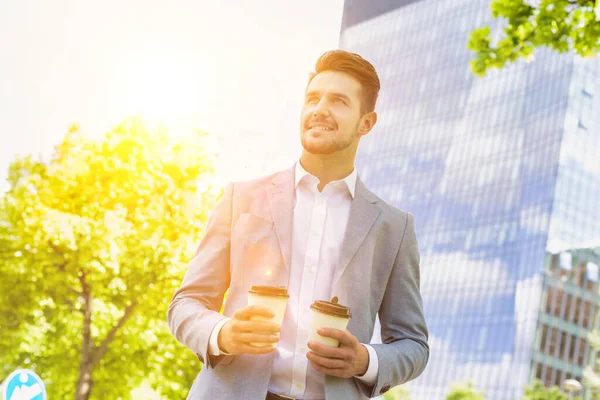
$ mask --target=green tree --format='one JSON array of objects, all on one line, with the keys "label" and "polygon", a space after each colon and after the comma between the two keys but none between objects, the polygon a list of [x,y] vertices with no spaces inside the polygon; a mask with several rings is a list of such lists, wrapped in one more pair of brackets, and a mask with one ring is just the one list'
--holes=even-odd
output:
[{"label": "green tree", "polygon": [[201,365],[196,356],[175,341],[166,324],[166,311],[171,297],[179,285],[219,193],[209,182],[212,172],[212,161],[203,144],[202,135],[186,141],[173,139],[163,127],[149,133],[140,118],[127,120],[100,139],[88,139],[75,128],[70,130],[49,160],[36,161],[30,156],[18,158],[11,164],[8,177],[10,188],[0,199],[0,318],[2,322],[0,341],[0,371],[4,378],[16,367],[25,367],[37,371],[46,384],[50,399],[129,399],[131,390],[141,385],[156,391],[167,398],[184,398]]},{"label": "green tree", "polygon": [[523,400],[568,400],[568,396],[563,392],[562,392],[558,386],[554,386],[549,388],[544,386],[542,382],[536,379],[531,383],[525,386]]},{"label": "green tree", "polygon": [[410,400],[410,395],[408,389],[401,385],[399,385],[392,388],[386,392],[384,393],[383,398],[385,400]]},{"label": "green tree", "polygon": [[[584,378],[583,382],[584,386],[592,392],[592,399],[596,400],[600,400],[600,373],[598,372],[600,369],[600,360],[596,358],[594,366],[589,366],[584,369]],[[587,338],[589,342],[591,347],[598,352],[600,349],[600,331],[593,331],[589,333]]]},{"label": "green tree", "polygon": [[504,35],[496,43],[492,43],[490,26],[486,26],[476,29],[471,35],[468,48],[477,54],[475,59],[471,61],[471,67],[474,73],[482,76],[491,68],[501,68],[508,62],[513,62],[520,58],[532,59],[535,48],[543,46],[562,52],[573,51],[577,54],[586,57],[591,56],[600,51],[600,10],[598,6],[598,0],[541,0],[537,1],[517,0],[493,0],[491,4],[492,16],[496,18],[505,18],[507,23],[504,29]]},{"label": "green tree", "polygon": [[472,382],[468,381],[469,382],[460,383],[451,385],[451,389],[450,393],[446,396],[446,400],[485,400],[484,394],[478,391]]}]

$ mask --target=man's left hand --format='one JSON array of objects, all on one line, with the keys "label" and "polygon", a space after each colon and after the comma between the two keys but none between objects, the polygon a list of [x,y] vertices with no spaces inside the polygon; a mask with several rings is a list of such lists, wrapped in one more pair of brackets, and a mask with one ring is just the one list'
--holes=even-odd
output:
[{"label": "man's left hand", "polygon": [[367,349],[360,343],[356,337],[349,332],[330,328],[320,328],[317,332],[320,336],[330,337],[339,341],[339,347],[328,346],[314,341],[308,342],[308,346],[312,351],[307,352],[307,357],[310,361],[314,369],[328,375],[343,378],[350,378],[356,376],[361,376],[365,374],[368,368],[369,362],[369,355]]}]

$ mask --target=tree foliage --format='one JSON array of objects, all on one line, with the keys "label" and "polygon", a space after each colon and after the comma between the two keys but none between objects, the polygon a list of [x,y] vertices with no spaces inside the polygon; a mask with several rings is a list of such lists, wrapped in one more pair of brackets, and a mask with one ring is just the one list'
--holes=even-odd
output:
[{"label": "tree foliage", "polygon": [[384,393],[383,398],[385,400],[410,400],[410,394],[408,390],[408,389],[401,385],[393,387],[391,389]]},{"label": "tree foliage", "polygon": [[446,397],[446,400],[485,400],[484,394],[478,391],[472,382],[465,382],[451,385],[451,390]]},{"label": "tree foliage", "polygon": [[535,380],[525,387],[524,393],[523,400],[568,400],[568,396],[563,392],[562,392],[558,386],[554,386],[549,388],[544,386],[540,380]]},{"label": "tree foliage", "polygon": [[[587,389],[591,391],[592,395],[592,399],[596,400],[600,400],[600,371],[600,359],[596,359],[594,365],[586,367],[584,371],[584,378],[583,383]],[[588,334],[588,337],[587,337],[591,347],[598,352],[600,349],[600,331],[593,331]]]},{"label": "tree foliage", "polygon": [[493,0],[491,4],[492,16],[496,18],[504,18],[508,22],[504,29],[504,35],[496,43],[492,43],[490,26],[486,26],[476,29],[471,35],[468,46],[476,55],[475,59],[471,61],[471,67],[474,73],[483,76],[491,68],[501,68],[509,62],[513,62],[521,58],[532,59],[535,48],[545,46],[560,52],[572,51],[581,56],[588,57],[600,52],[600,11],[597,0],[541,0],[537,1],[513,0]]},{"label": "tree foliage", "polygon": [[128,399],[132,390],[143,383],[168,398],[184,398],[201,365],[196,356],[175,341],[166,324],[166,311],[171,297],[179,285],[219,193],[206,180],[212,173],[212,162],[200,138],[186,141],[172,139],[164,128],[149,133],[140,119],[129,119],[98,140],[88,138],[72,128],[47,161],[37,160],[30,156],[19,158],[11,164],[8,177],[10,188],[0,199],[0,317],[2,321],[0,340],[0,372],[4,378],[16,367],[32,368],[46,383],[49,399]]}]

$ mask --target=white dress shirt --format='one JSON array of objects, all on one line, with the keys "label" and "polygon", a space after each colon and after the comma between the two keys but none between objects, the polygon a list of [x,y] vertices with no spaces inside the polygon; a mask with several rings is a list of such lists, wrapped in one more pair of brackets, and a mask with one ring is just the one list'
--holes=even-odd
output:
[{"label": "white dress shirt", "polygon": [[[351,203],[354,196],[357,177],[356,169],[344,179],[330,182],[319,192],[317,186],[320,180],[309,173],[297,162],[295,168],[295,189],[293,219],[292,254],[290,277],[288,289],[289,298],[276,352],[269,388],[271,392],[305,400],[324,399],[324,374],[313,369],[306,357],[308,337],[311,316],[310,307],[315,300],[329,300],[339,294],[331,293],[334,273],[339,263],[340,250],[348,221]],[[370,345],[364,345],[369,352],[369,366],[366,374],[358,378],[368,384],[375,384],[378,371],[378,362],[376,353]],[[210,338],[209,353],[215,355],[223,354],[218,347],[218,333],[227,320],[223,320],[214,329]]]}]

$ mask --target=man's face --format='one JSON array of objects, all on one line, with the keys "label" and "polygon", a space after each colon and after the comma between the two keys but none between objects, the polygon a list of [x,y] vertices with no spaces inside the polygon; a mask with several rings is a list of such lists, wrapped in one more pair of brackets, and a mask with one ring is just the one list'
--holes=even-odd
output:
[{"label": "man's face", "polygon": [[348,74],[332,71],[323,71],[315,76],[306,89],[304,105],[302,109],[301,120],[301,142],[305,150],[313,154],[332,154],[344,150],[359,140],[359,129],[361,125],[361,86],[359,82]]}]

